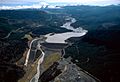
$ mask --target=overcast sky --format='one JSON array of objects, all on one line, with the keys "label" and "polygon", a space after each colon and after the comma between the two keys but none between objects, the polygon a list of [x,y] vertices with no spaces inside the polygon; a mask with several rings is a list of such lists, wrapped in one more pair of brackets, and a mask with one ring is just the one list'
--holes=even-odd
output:
[{"label": "overcast sky", "polygon": [[0,0],[0,5],[5,4],[25,4],[29,3],[27,4],[32,3],[30,4],[34,3],[32,4],[37,3],[41,3],[39,2],[44,1],[48,3],[65,3],[63,2],[68,3],[72,3],[70,4],[75,3],[83,4],[92,5],[103,5],[116,4],[120,4],[120,0]]}]

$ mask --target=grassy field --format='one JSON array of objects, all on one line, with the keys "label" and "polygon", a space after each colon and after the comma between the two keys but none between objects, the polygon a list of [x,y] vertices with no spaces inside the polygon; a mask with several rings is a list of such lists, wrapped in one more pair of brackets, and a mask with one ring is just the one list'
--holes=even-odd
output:
[{"label": "grassy field", "polygon": [[47,56],[44,61],[43,64],[44,69],[48,69],[53,63],[58,61],[59,59],[60,61],[61,55],[58,53],[54,53],[52,54]]},{"label": "grassy field", "polygon": [[26,72],[23,78],[22,78],[17,82],[30,82],[30,81],[32,78],[37,72],[38,60],[38,58],[33,64],[29,64],[28,66],[24,68]]},{"label": "grassy field", "polygon": [[[29,82],[36,73],[37,72],[37,68],[36,70],[38,63],[37,65],[38,61],[38,58],[33,64],[29,64],[26,69],[26,66],[25,69],[26,73],[23,78],[22,78],[17,82]],[[43,64],[43,66],[45,70],[49,68],[53,63],[58,61],[59,59],[60,61],[61,55],[58,53],[54,53],[52,54],[47,56],[44,61]]]}]

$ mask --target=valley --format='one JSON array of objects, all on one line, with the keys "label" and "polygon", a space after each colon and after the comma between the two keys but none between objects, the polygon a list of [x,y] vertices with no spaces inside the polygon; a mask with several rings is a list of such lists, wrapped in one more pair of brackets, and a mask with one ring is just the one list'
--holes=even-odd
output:
[{"label": "valley", "polygon": [[119,71],[120,45],[119,41],[120,41],[119,35],[120,35],[120,6],[112,6],[114,5],[102,7],[96,6],[86,6],[82,5],[80,6],[66,6],[59,9],[51,9],[47,8],[39,9],[31,9],[9,10],[0,10],[0,71],[0,82],[69,82],[109,82],[119,82],[119,77],[120,71]]}]

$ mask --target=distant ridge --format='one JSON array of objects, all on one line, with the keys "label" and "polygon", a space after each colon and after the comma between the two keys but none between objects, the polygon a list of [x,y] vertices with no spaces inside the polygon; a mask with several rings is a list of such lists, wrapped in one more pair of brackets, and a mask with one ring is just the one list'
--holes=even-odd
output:
[{"label": "distant ridge", "polygon": [[11,10],[24,9],[38,9],[51,8],[60,8],[60,6],[51,5],[45,2],[39,2],[41,3],[36,4],[38,3],[30,5],[20,5],[22,4],[18,5],[2,5],[0,6],[0,10]]},{"label": "distant ridge", "polygon": [[39,2],[41,3],[37,3],[31,4],[33,3],[25,4],[12,4],[14,5],[8,4],[4,4],[0,5],[0,10],[11,10],[24,9],[47,9],[45,8],[55,9],[58,8],[56,9],[66,6],[83,6],[81,5],[90,6],[101,6],[99,7],[108,6],[120,6],[120,4],[115,4],[101,5],[91,5],[76,3],[51,3],[43,2]]}]

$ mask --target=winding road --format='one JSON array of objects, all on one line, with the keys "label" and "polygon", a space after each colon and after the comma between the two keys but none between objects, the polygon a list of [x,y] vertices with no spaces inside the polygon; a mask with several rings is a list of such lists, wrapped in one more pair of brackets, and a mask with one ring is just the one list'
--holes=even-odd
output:
[{"label": "winding road", "polygon": [[27,51],[26,61],[25,59],[25,64],[23,65],[27,66],[29,58],[32,45],[34,41],[39,40],[37,39],[33,39],[30,43],[28,53]]},{"label": "winding road", "polygon": [[15,30],[10,31],[3,39],[6,39],[10,37],[12,33],[18,32],[20,30],[24,28],[25,27],[20,27],[22,28],[19,28]]},{"label": "winding road", "polygon": [[[40,50],[42,52],[42,54],[41,53],[42,57],[39,58],[39,60],[38,60],[37,72],[34,77],[30,80],[30,82],[38,82],[38,80],[40,75],[40,65],[42,64],[43,61],[44,61],[44,56],[45,56],[45,54],[41,48],[40,41],[41,38],[33,39],[30,44],[28,52],[27,52],[27,57],[26,57],[26,60],[24,65],[26,66],[28,65],[29,59],[31,55],[35,55],[37,50]],[[34,48],[32,49],[33,46],[36,46],[36,49],[35,50],[33,50]],[[32,54],[31,51],[33,51],[35,54]],[[35,45],[37,43],[37,46]],[[33,56],[32,56],[33,57]],[[34,59],[34,58],[33,58]]]},{"label": "winding road", "polygon": [[41,51],[43,53],[41,54],[42,56],[43,57],[39,58],[37,69],[37,72],[34,77],[29,81],[32,82],[38,82],[38,81],[40,74],[40,66],[44,60],[45,54],[41,48],[40,42],[38,42],[37,49]]},{"label": "winding road", "polygon": [[[32,59],[30,60],[34,60],[35,56],[33,55],[35,55],[37,50],[40,50],[42,54],[41,53],[42,57],[40,57],[38,61],[37,72],[30,81],[31,82],[38,82],[38,81],[40,74],[40,66],[44,60],[45,54],[43,50],[41,48],[41,43],[44,41],[41,41],[41,38],[36,38],[34,39],[30,42],[29,49],[27,53],[26,59],[24,65],[27,66],[29,62],[30,58]],[[78,29],[74,29],[71,25],[71,24],[76,22],[75,18],[69,17],[71,18],[67,18],[71,21],[66,23],[62,26],[60,27],[64,28],[74,31],[70,33],[69,32],[63,33],[60,34],[61,35],[65,35],[65,38],[62,38],[61,42],[64,43],[65,43],[66,37],[67,39],[73,36],[73,37],[77,36],[75,37],[80,37],[86,34],[87,32],[87,30],[83,30],[80,26],[79,28],[81,29],[76,28]],[[48,39],[45,41],[49,40],[49,37],[51,41],[51,37],[50,34],[48,34],[44,36]],[[59,35],[59,34],[55,34],[55,35]],[[65,51],[63,51],[64,53],[65,55]],[[52,40],[54,44],[54,42],[53,40],[55,39]],[[58,39],[56,38],[55,38],[56,40]],[[49,41],[48,42],[49,44]]]}]

